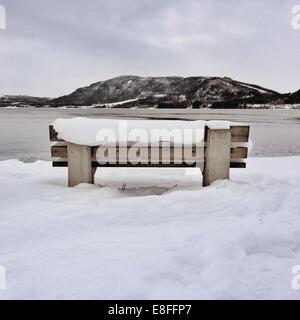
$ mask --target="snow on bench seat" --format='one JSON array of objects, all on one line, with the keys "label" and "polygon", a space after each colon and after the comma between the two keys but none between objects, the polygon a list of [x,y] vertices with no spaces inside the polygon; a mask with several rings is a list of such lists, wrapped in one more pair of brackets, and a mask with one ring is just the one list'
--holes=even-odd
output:
[{"label": "snow on bench seat", "polygon": [[[149,135],[152,130],[163,130],[165,129],[169,131],[184,132],[184,130],[199,130],[199,135],[192,141],[183,141],[187,144],[191,144],[193,145],[204,141],[205,137],[205,127],[212,129],[231,129],[232,138],[232,142],[243,142],[247,143],[249,138],[249,126],[244,124],[225,121],[204,121],[200,120],[196,121],[158,120],[127,120],[105,119],[95,119],[79,117],[78,118],[64,119],[57,119],[50,127],[50,139],[52,142],[57,141],[66,141],[76,144],[94,146],[102,145],[104,141],[97,140],[97,134],[99,130],[104,129],[112,130],[118,135],[120,126],[126,126],[128,132],[137,129],[142,129]],[[109,142],[116,143],[135,143],[136,141],[131,141],[122,137],[116,141],[105,141],[107,145]],[[165,141],[169,139],[169,136],[160,136],[159,142]],[[148,144],[149,140],[143,141],[143,136],[141,136],[138,142]],[[173,138],[175,143],[179,137],[175,135]]]}]

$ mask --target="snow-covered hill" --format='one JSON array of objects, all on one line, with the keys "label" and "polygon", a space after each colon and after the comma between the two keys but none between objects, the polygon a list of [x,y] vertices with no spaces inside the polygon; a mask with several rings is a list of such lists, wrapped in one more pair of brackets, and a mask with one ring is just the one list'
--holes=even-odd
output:
[{"label": "snow-covered hill", "polygon": [[274,102],[278,100],[281,95],[274,91],[254,85],[239,82],[226,77],[222,78],[218,77],[149,77],[127,76],[121,76],[109,80],[95,83],[87,87],[81,88],[69,95],[55,99],[51,102],[53,106],[59,106],[72,105],[76,106],[85,105],[101,105],[115,103],[121,101],[131,101],[121,106],[134,107],[148,106],[169,107],[178,107],[185,108],[189,106],[198,107],[212,105],[222,107],[225,102],[227,106],[238,107],[242,104],[249,103],[259,103]]},{"label": "snow-covered hill", "polygon": [[16,95],[15,96],[11,95],[3,95],[5,96],[0,96],[0,107],[30,107],[28,106],[35,107],[41,107],[47,105],[50,100],[49,98],[44,98],[28,96]]}]

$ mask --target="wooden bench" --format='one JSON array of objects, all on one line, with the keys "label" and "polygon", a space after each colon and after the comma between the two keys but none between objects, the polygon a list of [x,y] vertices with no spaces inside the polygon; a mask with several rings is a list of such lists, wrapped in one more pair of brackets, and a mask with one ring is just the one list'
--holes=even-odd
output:
[{"label": "wooden bench", "polygon": [[[94,176],[98,167],[200,167],[200,161],[183,161],[180,155],[175,152],[176,146],[170,147],[166,150],[164,146],[158,146],[159,150],[155,150],[160,157],[154,162],[150,162],[149,158],[145,159],[141,157],[141,161],[136,163],[122,162],[123,163],[115,162],[100,163],[96,158],[97,151],[99,147],[94,147],[70,143],[59,139],[58,134],[54,129],[51,124],[49,128],[51,145],[51,157],[53,157],[53,167],[68,167],[68,185],[72,187],[82,183],[94,183]],[[229,129],[211,129],[205,126],[205,131],[204,146],[202,163],[203,171],[203,186],[207,186],[217,180],[230,179],[230,168],[246,168],[246,164],[245,160],[248,155],[248,149],[245,145],[249,140],[250,127],[246,125],[231,125]],[[129,152],[129,147],[125,149],[121,146],[117,146],[114,151],[125,154]],[[170,154],[170,161],[166,162],[162,159],[162,153],[168,151]],[[153,148],[145,147],[138,148],[137,153],[143,154],[143,148],[147,148],[147,155],[151,154]],[[191,154],[196,154],[195,146],[191,146]]]}]

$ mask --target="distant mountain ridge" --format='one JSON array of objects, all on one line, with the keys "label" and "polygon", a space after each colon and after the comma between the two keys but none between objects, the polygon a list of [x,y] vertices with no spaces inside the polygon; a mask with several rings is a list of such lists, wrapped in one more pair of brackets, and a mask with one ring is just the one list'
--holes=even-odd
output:
[{"label": "distant mountain ridge", "polygon": [[206,107],[213,104],[227,102],[233,104],[238,104],[242,102],[258,103],[268,101],[278,100],[281,96],[278,92],[258,86],[244,83],[227,78],[213,77],[149,77],[127,76],[121,76],[112,79],[95,83],[87,87],[81,88],[69,95],[52,100],[51,104],[55,106],[72,105],[76,106],[85,105],[108,104],[135,99],[135,101],[128,102],[129,106],[142,107],[147,105],[161,107],[166,106],[184,107],[193,106]]},{"label": "distant mountain ridge", "polygon": [[[109,105],[115,107],[147,107],[170,108],[185,108],[189,107],[200,108],[206,107],[217,108],[241,108],[256,104],[279,104],[290,103],[287,101],[294,101],[291,103],[300,103],[300,96],[289,94],[281,94],[275,91],[252,84],[237,81],[227,77],[150,77],[128,76],[121,76],[111,79],[95,83],[87,87],[83,87],[68,95],[52,100],[50,105],[57,106],[68,106],[96,105],[100,106]],[[119,104],[116,102],[123,102]]]},{"label": "distant mountain ridge", "polygon": [[48,98],[32,97],[33,96],[16,95],[6,95],[4,96],[0,96],[0,107],[26,107],[30,106],[35,107],[41,107],[46,105],[52,100]]},{"label": "distant mountain ridge", "polygon": [[72,106],[78,107],[83,106],[106,107],[125,107],[129,108],[133,107],[180,108],[202,108],[206,107],[213,108],[243,108],[250,107],[254,105],[261,105],[300,104],[300,90],[294,93],[282,94],[275,91],[254,84],[250,84],[234,80],[228,77],[142,77],[128,75],[130,76],[121,76],[111,79],[95,83],[89,86],[80,88],[70,94],[52,100],[45,98],[7,96],[0,98],[0,106],[6,106],[13,101],[16,105],[19,99],[21,103],[36,106],[48,105],[53,107]]}]

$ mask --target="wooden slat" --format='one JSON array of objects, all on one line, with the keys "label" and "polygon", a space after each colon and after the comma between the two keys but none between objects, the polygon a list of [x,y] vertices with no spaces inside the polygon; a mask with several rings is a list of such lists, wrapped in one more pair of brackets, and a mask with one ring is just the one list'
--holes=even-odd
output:
[{"label": "wooden slat", "polygon": [[248,142],[249,140],[250,127],[248,126],[232,126],[230,127],[231,131],[231,142]]},{"label": "wooden slat", "polygon": [[230,168],[246,168],[246,162],[231,162],[230,164]]},{"label": "wooden slat", "polygon": [[58,138],[58,134],[54,129],[53,125],[50,125],[49,128],[49,133],[50,141],[53,142],[60,141],[64,141]]},{"label": "wooden slat", "polygon": [[231,160],[236,159],[246,159],[248,156],[248,148],[244,147],[238,147],[234,148],[231,148],[231,151],[230,156]]},{"label": "wooden slat", "polygon": [[[156,168],[169,168],[167,167],[174,168],[182,168],[189,167],[191,168],[196,167],[196,163],[188,164],[185,163],[181,164],[177,164],[173,163],[167,164],[162,163],[156,164],[142,164],[144,163],[133,164],[129,163],[125,164],[121,164],[117,163],[113,164],[112,163],[106,164],[101,164],[97,162],[93,162],[92,165],[94,168],[103,167],[122,168],[120,167],[129,168],[134,168],[132,167],[141,168],[149,167]],[[68,162],[66,161],[53,161],[53,167],[68,167]]]},{"label": "wooden slat", "polygon": [[[185,163],[181,164],[173,164],[175,163],[167,164],[130,164],[130,163],[123,165],[125,164],[100,164],[96,162],[93,162],[92,165],[94,168],[101,167],[132,167],[143,168],[147,167],[162,168],[172,167],[177,168],[191,168],[196,167],[196,163],[188,164]],[[68,162],[65,160],[57,160],[52,163],[53,167],[68,167]],[[230,164],[230,168],[246,168],[246,163],[244,162],[231,162]]]},{"label": "wooden slat", "polygon": [[67,161],[63,161],[57,160],[58,161],[53,161],[52,164],[53,167],[68,167],[68,163]]},{"label": "wooden slat", "polygon": [[[139,147],[121,148],[117,148],[117,149],[110,147],[103,149],[105,150],[105,154],[110,153],[116,152],[117,159],[119,158],[119,154],[128,155],[129,152],[133,153],[140,157],[141,159],[149,161],[151,160],[151,155],[159,155],[159,158],[153,160],[158,161],[162,159],[162,153],[165,152],[169,154],[170,160],[180,160],[186,155],[190,155],[194,158],[197,154],[197,149],[196,147],[176,148],[170,147],[172,148],[163,148],[165,147],[157,148],[144,147],[138,148]],[[67,147],[65,143],[56,143],[51,146],[51,157],[67,158]],[[92,159],[96,161],[98,147],[92,147]],[[198,151],[198,154],[203,155],[204,153],[204,148],[200,148]],[[147,159],[142,155],[148,155]],[[190,160],[189,158],[185,160]]]},{"label": "wooden slat", "polygon": [[[59,142],[54,144],[51,146],[51,157],[67,158],[67,148],[66,143],[63,142]],[[246,159],[248,155],[248,149],[245,147],[237,147],[235,148],[231,148],[231,159]],[[180,153],[176,151],[176,148],[172,148],[172,147],[168,150],[170,150],[170,158],[174,160],[174,155],[178,155]],[[92,159],[96,160],[96,156],[98,147],[92,147]],[[142,147],[138,149],[140,149],[148,149],[149,159],[151,155],[151,147]],[[196,156],[196,147],[192,147],[192,149],[191,153],[193,157]],[[157,148],[152,148],[152,152],[157,152]],[[162,153],[161,149],[159,152],[160,156],[160,160],[161,158],[161,151]],[[117,156],[119,152],[119,149],[117,149]],[[143,150],[139,152],[143,154]],[[200,150],[200,154],[201,152],[203,150]]]},{"label": "wooden slat", "polygon": [[57,158],[55,157],[63,158],[67,158],[67,144],[64,142],[55,142],[51,147],[51,157]]},{"label": "wooden slat", "polygon": [[[230,127],[231,133],[231,141],[232,143],[241,142],[247,142],[249,141],[250,127],[251,126],[242,126],[238,125],[236,126],[232,126]],[[204,141],[206,142],[207,141],[207,137],[208,127],[205,127]]]}]

